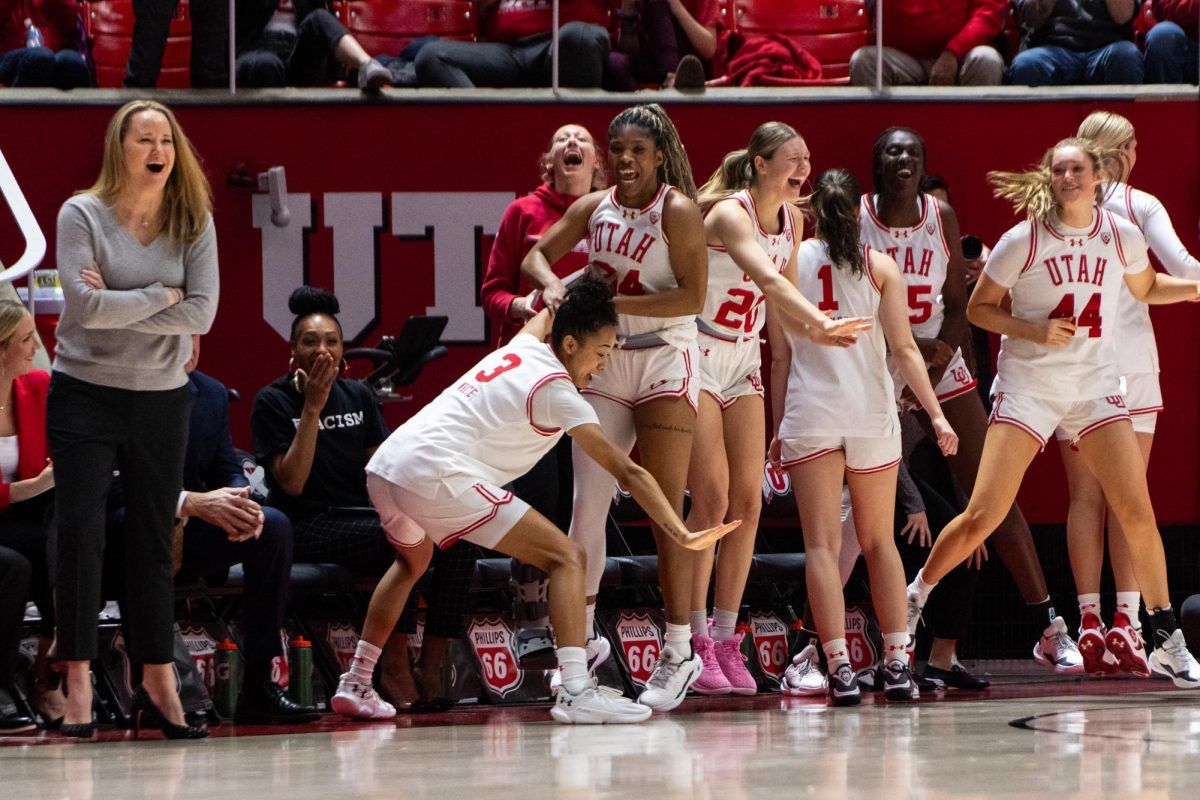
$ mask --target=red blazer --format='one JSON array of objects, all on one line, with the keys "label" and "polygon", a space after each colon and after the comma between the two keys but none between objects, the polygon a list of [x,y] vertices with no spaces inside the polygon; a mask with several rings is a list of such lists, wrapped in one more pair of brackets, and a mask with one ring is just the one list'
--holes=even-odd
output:
[{"label": "red blazer", "polygon": [[[18,440],[19,456],[18,479],[23,480],[34,478],[45,468],[49,454],[46,436],[46,409],[50,374],[42,370],[32,370],[26,374],[15,379],[13,385],[14,414]],[[0,510],[10,506],[10,494],[11,484],[0,481]]]}]

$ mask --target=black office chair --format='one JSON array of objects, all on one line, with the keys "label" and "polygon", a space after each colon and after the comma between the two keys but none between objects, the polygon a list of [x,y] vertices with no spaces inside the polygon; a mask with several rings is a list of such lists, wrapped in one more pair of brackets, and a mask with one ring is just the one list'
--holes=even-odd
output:
[{"label": "black office chair", "polygon": [[384,336],[375,348],[356,348],[346,351],[344,355],[347,360],[366,359],[372,362],[373,370],[360,380],[370,388],[380,403],[410,400],[410,396],[398,394],[395,390],[400,387],[408,386],[415,382],[425,365],[448,354],[447,348],[440,344],[440,337],[448,321],[446,316],[412,316],[407,321],[398,337]]}]

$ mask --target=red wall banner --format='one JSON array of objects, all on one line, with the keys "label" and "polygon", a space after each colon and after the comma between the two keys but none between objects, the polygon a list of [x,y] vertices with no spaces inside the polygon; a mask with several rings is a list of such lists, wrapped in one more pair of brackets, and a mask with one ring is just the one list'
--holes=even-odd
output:
[{"label": "red wall banner", "polygon": [[[303,281],[333,289],[341,298],[346,335],[366,345],[399,330],[409,315],[447,313],[451,356],[431,365],[413,389],[413,401],[388,407],[389,422],[397,425],[481,356],[493,336],[478,303],[480,278],[500,216],[509,201],[537,185],[537,158],[556,127],[569,121],[586,125],[601,142],[619,103],[588,104],[194,105],[177,108],[181,124],[204,160],[214,191],[222,286],[219,316],[204,344],[201,368],[242,392],[244,400],[234,408],[234,439],[249,450],[249,409],[255,391],[287,370],[288,292]],[[1137,125],[1140,155],[1132,183],[1160,197],[1191,252],[1200,252],[1196,229],[1200,213],[1200,105],[1188,101],[1109,102],[951,103],[688,103],[670,107],[700,184],[727,151],[743,146],[757,124],[776,118],[799,129],[812,152],[814,173],[832,166],[848,167],[869,187],[872,143],[889,124],[920,130],[928,142],[928,168],[949,180],[962,230],[992,243],[1015,221],[1009,207],[991,198],[984,177],[989,169],[1019,169],[1036,161],[1054,141],[1073,133],[1082,118],[1101,106],[1125,114]],[[57,208],[72,192],[90,185],[98,170],[104,129],[114,107],[67,105],[3,106],[0,144],[51,244],[45,267],[53,267]],[[1196,342],[1200,340],[1198,308],[1191,306],[1153,309],[1162,360],[1165,403],[1150,479],[1161,523],[1199,523],[1200,374],[1196,368]],[[1065,517],[1065,487],[1056,452],[1040,456],[1025,481],[1020,502],[1033,522],[1061,522]],[[227,184],[227,173],[236,165],[285,166],[292,223],[284,229],[272,224],[266,194]],[[11,264],[20,253],[19,237],[9,214],[0,214],[0,260]]]}]

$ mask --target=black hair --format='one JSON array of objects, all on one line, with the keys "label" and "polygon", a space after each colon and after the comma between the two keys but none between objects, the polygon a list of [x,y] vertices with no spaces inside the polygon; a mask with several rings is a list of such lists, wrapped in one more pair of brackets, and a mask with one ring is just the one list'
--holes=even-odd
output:
[{"label": "black hair", "polygon": [[872,155],[872,180],[876,192],[880,192],[883,184],[881,159],[888,139],[895,133],[907,133],[917,140],[920,145],[923,161],[927,153],[926,143],[922,136],[916,131],[910,128],[899,126],[893,126],[884,130],[874,143]]},{"label": "black hair", "polygon": [[657,175],[659,182],[674,186],[693,201],[697,199],[697,191],[687,155],[676,128],[662,106],[656,103],[628,107],[613,118],[607,131],[610,142],[621,128],[628,126],[636,127],[648,132],[663,155],[663,163],[658,167]]},{"label": "black hair", "polygon": [[618,323],[618,315],[613,302],[613,289],[609,282],[590,273],[586,273],[571,284],[564,301],[559,307],[554,317],[550,337],[552,346],[557,349],[561,346],[566,336],[571,335],[581,342],[589,335],[608,327],[615,327]]},{"label": "black hair", "polygon": [[919,185],[919,190],[923,193],[929,193],[936,190],[940,190],[946,193],[948,201],[951,196],[949,185],[945,179],[940,175],[929,173],[925,173],[922,178]]},{"label": "black hair", "polygon": [[343,334],[340,323],[336,316],[340,310],[340,304],[337,298],[333,293],[319,287],[301,286],[294,290],[289,297],[288,304],[289,311],[296,315],[291,327],[291,342],[295,342],[297,337],[296,330],[301,321],[314,314],[323,314],[332,318],[338,326],[339,334]]},{"label": "black hair", "polygon": [[840,269],[849,268],[855,277],[862,277],[865,269],[864,253],[860,241],[860,219],[858,207],[860,192],[858,183],[849,171],[841,168],[831,168],[820,174],[814,183],[814,189],[809,201],[816,221],[817,235],[826,245],[833,265]]}]

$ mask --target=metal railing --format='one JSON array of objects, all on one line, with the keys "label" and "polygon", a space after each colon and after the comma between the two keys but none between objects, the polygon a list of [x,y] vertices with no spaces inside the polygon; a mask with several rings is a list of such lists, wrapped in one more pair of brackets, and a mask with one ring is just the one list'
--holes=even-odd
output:
[{"label": "metal railing", "polygon": [[[0,189],[15,219],[25,241],[25,248],[23,253],[14,264],[0,272],[0,284],[11,283],[27,276],[41,263],[45,256],[47,247],[46,239],[2,151],[0,151]],[[29,280],[28,303],[31,315],[34,311],[34,293],[33,281]]]}]

